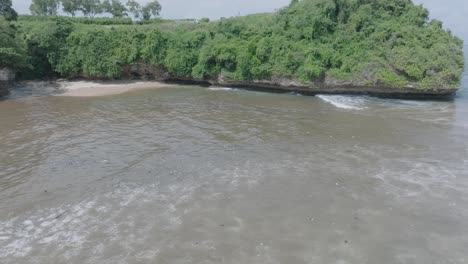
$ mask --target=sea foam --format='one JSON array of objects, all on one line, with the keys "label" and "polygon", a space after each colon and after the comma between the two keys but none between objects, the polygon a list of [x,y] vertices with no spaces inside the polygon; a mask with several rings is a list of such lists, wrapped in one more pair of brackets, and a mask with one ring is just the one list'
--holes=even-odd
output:
[{"label": "sea foam", "polygon": [[366,108],[368,108],[364,106],[364,99],[360,97],[355,96],[335,95],[318,95],[317,97],[324,101],[333,105],[338,108],[352,110],[362,110]]},{"label": "sea foam", "polygon": [[208,90],[215,91],[232,91],[236,89],[225,87],[211,87],[209,88],[208,89]]}]

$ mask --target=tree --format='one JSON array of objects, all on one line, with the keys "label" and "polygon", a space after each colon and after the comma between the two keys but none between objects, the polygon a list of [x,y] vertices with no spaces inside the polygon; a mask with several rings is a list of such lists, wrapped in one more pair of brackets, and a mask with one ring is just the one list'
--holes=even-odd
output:
[{"label": "tree", "polygon": [[290,3],[289,7],[291,7],[299,2],[299,0],[292,0]]},{"label": "tree", "polygon": [[138,19],[140,18],[142,13],[142,9],[140,4],[134,0],[128,0],[127,4],[128,10],[131,14],[132,13],[135,18]]},{"label": "tree", "polygon": [[125,16],[128,16],[127,11],[128,11],[126,7],[118,0],[114,0],[108,1],[110,0],[105,0],[102,5],[104,11],[111,14],[113,17],[117,18],[121,18]]},{"label": "tree", "polygon": [[[141,75],[160,70],[179,78],[210,80],[222,77],[226,80],[250,81],[255,80],[293,80],[308,86],[323,82],[325,77],[333,82],[384,87],[406,87],[410,85],[418,89],[455,88],[459,86],[464,64],[462,41],[443,29],[440,21],[429,22],[427,9],[412,4],[410,0],[298,0],[275,14],[262,14],[226,19],[209,23],[203,18],[199,24],[193,25],[192,21],[166,21],[148,26],[116,26],[110,31],[107,25],[117,25],[123,20],[132,23],[131,19],[110,19],[86,21],[94,25],[82,26],[80,21],[63,18],[35,18],[26,17],[17,22],[22,30],[17,33],[17,42],[12,42],[12,30],[4,25],[6,34],[0,36],[0,57],[0,64],[13,65],[18,61],[13,44],[25,40],[28,45],[29,62],[40,76],[55,72],[64,77],[79,76],[101,78],[120,78],[136,63],[146,63],[149,68],[142,69]],[[149,19],[160,12],[161,6],[155,1],[142,7],[136,4],[141,0],[125,0],[130,13],[141,8],[140,19]],[[105,0],[108,10],[114,11],[111,0]],[[100,3],[104,0],[80,0],[89,3]],[[65,22],[76,23],[76,29]]]},{"label": "tree", "polygon": [[4,17],[8,21],[16,20],[16,19],[18,15],[16,11],[12,8],[12,1],[10,0],[0,0],[0,15]]},{"label": "tree", "polygon": [[76,12],[80,10],[81,1],[79,0],[61,0],[62,5],[63,9],[64,12],[69,14],[74,17]]},{"label": "tree", "polygon": [[39,15],[43,16],[52,15],[56,15],[57,13],[58,8],[59,4],[59,0],[33,0],[31,5],[30,6],[30,10],[33,15]]},{"label": "tree", "polygon": [[158,16],[162,8],[158,1],[154,0],[145,5],[142,9],[142,15],[144,20],[148,20],[153,16]]},{"label": "tree", "polygon": [[17,12],[12,8],[12,4],[11,0],[0,0],[0,67],[18,68],[26,66],[26,54],[25,50],[24,43],[21,38],[17,38],[17,30],[15,26],[10,22],[17,19]]},{"label": "tree", "polygon": [[102,5],[100,0],[80,0],[81,4],[79,6],[79,10],[82,11],[85,16],[90,17],[94,17],[94,16],[103,12],[103,5]]}]

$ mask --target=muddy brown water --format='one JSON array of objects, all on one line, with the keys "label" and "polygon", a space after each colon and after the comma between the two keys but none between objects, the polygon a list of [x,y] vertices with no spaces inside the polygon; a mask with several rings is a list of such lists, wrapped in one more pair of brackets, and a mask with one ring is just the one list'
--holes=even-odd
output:
[{"label": "muddy brown water", "polygon": [[310,97],[293,94],[272,94],[229,89],[181,86],[174,88],[139,91],[113,96],[90,98],[56,97],[52,89],[25,88],[13,91],[11,98],[0,102],[0,263],[323,263],[468,263],[468,95],[465,88],[454,102],[388,100],[355,96],[326,96]]}]

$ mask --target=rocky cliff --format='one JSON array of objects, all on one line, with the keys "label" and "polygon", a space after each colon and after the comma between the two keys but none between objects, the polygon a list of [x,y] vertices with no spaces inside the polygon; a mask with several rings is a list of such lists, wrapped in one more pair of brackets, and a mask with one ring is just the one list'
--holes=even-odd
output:
[{"label": "rocky cliff", "polygon": [[280,93],[285,92],[296,92],[306,95],[329,94],[344,94],[369,95],[386,98],[423,99],[452,99],[456,94],[456,89],[440,87],[435,89],[421,90],[410,84],[402,87],[394,87],[379,83],[370,77],[344,81],[328,76],[314,82],[305,83],[297,80],[285,79],[275,79],[259,80],[241,81],[229,79],[221,74],[215,78],[203,80],[199,80],[192,78],[182,78],[171,75],[167,70],[160,66],[156,66],[142,63],[138,63],[124,67],[122,75],[123,79],[133,79],[154,80],[168,82],[221,86],[250,90],[276,92]]}]

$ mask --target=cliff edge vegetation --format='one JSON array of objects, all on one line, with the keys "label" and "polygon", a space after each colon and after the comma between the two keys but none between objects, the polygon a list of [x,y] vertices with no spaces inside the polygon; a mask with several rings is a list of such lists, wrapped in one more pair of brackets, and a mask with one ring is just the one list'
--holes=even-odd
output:
[{"label": "cliff edge vegetation", "polygon": [[463,42],[443,27],[440,21],[429,19],[428,10],[410,0],[293,0],[290,5],[275,13],[259,14],[211,21],[207,19],[193,20],[180,20],[148,19],[133,21],[128,18],[80,18],[49,16],[20,16],[14,24],[17,38],[21,39],[26,50],[27,67],[20,69],[20,78],[34,78],[48,76],[71,78],[78,77],[90,79],[117,79],[132,76],[203,81],[218,83],[261,83],[313,88],[349,86],[358,87],[374,87],[423,91],[442,89],[455,89],[459,87],[464,66]]},{"label": "cliff edge vegetation", "polygon": [[18,35],[17,29],[14,23],[18,16],[15,10],[11,8],[11,0],[2,0],[0,3],[0,68],[20,68],[26,66],[26,49],[24,41]]}]

